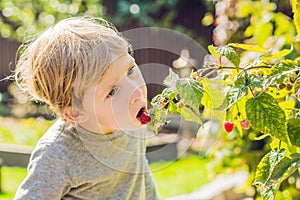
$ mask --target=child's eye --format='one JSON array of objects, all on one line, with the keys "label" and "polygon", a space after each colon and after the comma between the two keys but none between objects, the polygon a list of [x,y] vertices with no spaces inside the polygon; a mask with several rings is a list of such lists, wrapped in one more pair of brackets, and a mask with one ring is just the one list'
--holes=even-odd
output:
[{"label": "child's eye", "polygon": [[114,87],[109,93],[107,97],[111,97],[111,96],[115,95],[118,89],[117,87]]},{"label": "child's eye", "polygon": [[132,74],[134,72],[134,68],[137,66],[134,66],[130,68],[127,73],[128,76]]}]

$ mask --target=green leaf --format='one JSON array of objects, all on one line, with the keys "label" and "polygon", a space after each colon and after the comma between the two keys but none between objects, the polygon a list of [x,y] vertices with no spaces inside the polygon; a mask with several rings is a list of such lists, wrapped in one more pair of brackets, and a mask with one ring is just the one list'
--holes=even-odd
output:
[{"label": "green leaf", "polygon": [[283,78],[288,74],[293,73],[298,70],[300,70],[300,67],[296,65],[296,62],[291,60],[283,60],[272,68],[272,72],[266,78],[263,83],[263,88],[265,89]]},{"label": "green leaf", "polygon": [[197,81],[193,79],[187,78],[182,78],[176,82],[176,87],[180,96],[180,101],[189,106],[193,109],[195,110],[195,112],[199,111],[199,106],[200,108],[201,101],[203,94],[203,88],[202,83]]},{"label": "green leaf", "polygon": [[263,198],[265,200],[265,199],[269,200],[273,200],[275,199],[276,191],[279,187],[280,184],[283,180],[282,176],[283,177],[289,168],[289,164],[288,158],[284,157],[286,151],[285,149],[282,149],[278,150],[273,150],[264,156],[258,165],[255,176],[255,180],[254,180],[253,184],[257,187],[258,191]]},{"label": "green leaf", "polygon": [[176,104],[172,101],[169,102],[169,107],[168,108],[170,112],[176,113],[180,113],[180,110]]},{"label": "green leaf", "polygon": [[232,105],[236,103],[243,97],[247,94],[248,90],[248,86],[252,86],[261,87],[262,81],[263,80],[261,77],[257,77],[253,75],[247,76],[249,75],[245,76],[242,76],[235,81],[234,86],[230,88],[228,92],[227,92],[224,100],[220,107],[216,108],[219,110],[225,110],[232,106]]},{"label": "green leaf", "polygon": [[180,102],[183,106],[177,110],[181,115],[183,117],[187,120],[196,122],[202,124],[202,120],[200,118],[200,113],[199,108],[201,104],[201,100],[203,96],[204,90],[203,92],[203,87],[202,83],[190,78],[182,78],[177,81],[176,85],[177,91],[180,97]]},{"label": "green leaf", "polygon": [[228,46],[223,46],[219,47],[215,47],[215,51],[221,55],[226,57],[229,61],[233,63],[236,68],[238,69],[240,63],[240,59],[238,55],[233,49],[234,48],[232,48]]},{"label": "green leaf", "polygon": [[257,97],[249,99],[246,103],[246,112],[247,116],[250,121],[253,128],[264,133],[266,133],[286,142],[289,143],[289,139],[287,133],[286,117],[284,111],[279,107],[278,103],[270,94],[263,93]]},{"label": "green leaf", "polygon": [[296,146],[300,147],[300,118],[292,118],[288,120],[287,129],[288,135],[291,142],[291,144],[295,145]]},{"label": "green leaf", "polygon": [[180,114],[185,120],[195,122],[201,124],[202,124],[202,121],[199,114],[200,114],[198,110],[198,112],[196,112],[192,109],[191,108],[186,106],[182,106],[179,110],[180,110]]},{"label": "green leaf", "polygon": [[264,79],[263,77],[259,77],[252,74],[250,74],[247,79],[247,84],[246,82],[247,86],[249,86],[260,87],[261,89]]},{"label": "green leaf", "polygon": [[300,154],[298,153],[293,153],[295,154],[291,154],[292,162],[296,164],[295,167],[298,167],[296,168],[300,167]]},{"label": "green leaf", "polygon": [[218,58],[222,56],[222,55],[218,53],[215,49],[217,47],[212,46],[214,45],[209,45],[208,48],[209,52],[214,56]]},{"label": "green leaf", "polygon": [[275,198],[277,187],[276,183],[275,185],[270,185],[270,187],[258,188],[258,192],[260,193],[263,198],[263,200],[274,200]]},{"label": "green leaf", "polygon": [[292,10],[294,14],[294,21],[296,28],[298,36],[300,33],[300,4],[299,0],[293,0],[291,1],[292,5]]},{"label": "green leaf", "polygon": [[289,54],[293,51],[293,47],[290,48],[292,49],[285,49],[278,52],[272,55],[268,56],[261,56],[264,62],[265,61],[271,60],[273,59],[280,58],[284,57]]},{"label": "green leaf", "polygon": [[239,101],[242,97],[246,95],[248,90],[248,87],[244,86],[240,87],[231,87],[228,92],[227,92],[224,100],[220,107],[216,108],[218,110],[225,110],[229,108],[234,104]]},{"label": "green leaf", "polygon": [[276,181],[274,182],[280,183],[293,173],[297,168],[293,165],[294,162],[290,159],[286,157],[281,160],[280,161],[274,168],[272,172],[272,174],[270,178],[271,181]]},{"label": "green leaf", "polygon": [[174,88],[176,85],[177,80],[178,80],[181,78],[174,72],[173,71],[170,67],[169,71],[169,75],[165,78],[163,82],[166,86],[171,88],[175,90],[175,88]]},{"label": "green leaf", "polygon": [[271,164],[269,161],[270,157],[270,153],[268,153],[262,158],[256,170],[255,178],[255,182],[254,180],[253,184],[259,187],[263,187],[264,185],[268,180],[270,172]]},{"label": "green leaf", "polygon": [[270,176],[271,178],[271,173],[275,167],[280,161],[280,160],[284,158],[285,150],[286,149],[283,149],[279,150],[273,150],[266,154],[261,160],[258,165],[255,176],[255,180],[253,184],[259,187],[264,186],[268,183]]},{"label": "green leaf", "polygon": [[229,43],[228,46],[242,49],[247,51],[251,51],[258,52],[266,53],[268,50],[256,45],[241,44],[239,43]]}]

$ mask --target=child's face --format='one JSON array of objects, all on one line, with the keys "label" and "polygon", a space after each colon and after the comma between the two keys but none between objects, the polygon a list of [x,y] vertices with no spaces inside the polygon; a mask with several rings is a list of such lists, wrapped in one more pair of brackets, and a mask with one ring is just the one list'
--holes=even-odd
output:
[{"label": "child's face", "polygon": [[90,87],[84,92],[83,105],[84,109],[88,117],[86,121],[80,124],[83,127],[92,132],[104,133],[104,134],[112,132],[116,130],[134,130],[141,127],[142,125],[137,116],[140,110],[146,108],[147,100],[147,91],[145,83],[141,73],[133,58],[128,53],[117,58],[111,65],[101,80],[96,86]]}]

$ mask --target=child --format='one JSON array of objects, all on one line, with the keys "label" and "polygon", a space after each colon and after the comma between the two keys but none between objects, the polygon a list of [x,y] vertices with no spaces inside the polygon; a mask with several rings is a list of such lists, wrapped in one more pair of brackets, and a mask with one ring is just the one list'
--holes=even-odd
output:
[{"label": "child", "polygon": [[127,200],[158,199],[145,154],[145,146],[142,126],[150,120],[146,109],[147,91],[142,75],[133,58],[128,52],[129,44],[109,23],[102,19],[85,18],[71,18],[63,20],[38,36],[22,53],[17,63],[15,75],[18,85],[36,99],[47,103],[60,117],[39,141],[31,156],[27,176],[16,192],[15,199],[33,200],[78,199],[86,200],[99,199]]}]

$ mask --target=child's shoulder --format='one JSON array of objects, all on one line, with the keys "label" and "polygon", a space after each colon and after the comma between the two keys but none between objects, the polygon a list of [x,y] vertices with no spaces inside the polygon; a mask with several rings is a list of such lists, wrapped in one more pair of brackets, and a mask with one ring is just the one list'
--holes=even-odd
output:
[{"label": "child's shoulder", "polygon": [[46,132],[41,138],[38,142],[36,146],[34,151],[38,151],[44,154],[50,155],[56,157],[54,156],[64,157],[64,159],[66,159],[73,156],[70,154],[78,154],[78,152],[82,149],[82,145],[78,136],[76,133],[69,130],[68,129],[64,120],[60,119],[58,119]]}]

